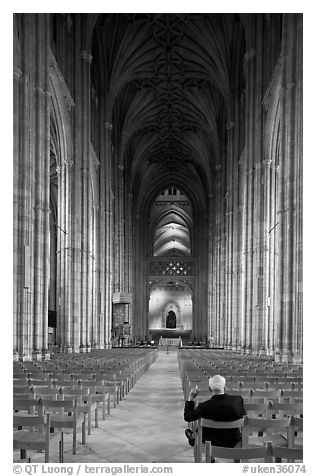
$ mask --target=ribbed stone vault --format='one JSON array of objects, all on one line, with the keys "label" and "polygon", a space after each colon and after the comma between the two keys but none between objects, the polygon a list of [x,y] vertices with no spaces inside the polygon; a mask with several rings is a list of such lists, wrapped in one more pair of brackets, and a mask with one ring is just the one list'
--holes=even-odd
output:
[{"label": "ribbed stone vault", "polygon": [[[212,168],[219,160],[221,136],[224,132],[234,83],[240,79],[244,50],[243,29],[239,15],[167,14],[109,14],[100,16],[96,24],[92,51],[93,61],[93,79],[95,87],[107,90],[107,103],[113,110],[111,122],[115,123],[115,142],[118,146],[120,159],[130,171],[132,191],[138,190],[143,200],[147,200],[145,188],[154,186],[153,180],[163,176],[167,172],[173,181],[190,179],[195,184],[196,192],[210,188]],[[231,73],[238,74],[237,78]]]}]

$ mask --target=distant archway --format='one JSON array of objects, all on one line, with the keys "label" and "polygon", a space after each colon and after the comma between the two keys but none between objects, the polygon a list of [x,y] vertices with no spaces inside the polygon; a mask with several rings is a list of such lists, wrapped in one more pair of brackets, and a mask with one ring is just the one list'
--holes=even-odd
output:
[{"label": "distant archway", "polygon": [[173,329],[175,329],[177,326],[177,320],[175,312],[173,310],[169,310],[169,311],[166,317],[166,328]]}]

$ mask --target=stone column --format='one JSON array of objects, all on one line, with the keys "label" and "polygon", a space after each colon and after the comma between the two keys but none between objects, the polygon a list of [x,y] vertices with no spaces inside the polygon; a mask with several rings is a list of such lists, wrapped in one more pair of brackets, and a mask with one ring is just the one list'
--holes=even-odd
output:
[{"label": "stone column", "polygon": [[224,223],[222,219],[224,212],[224,202],[223,198],[224,192],[224,170],[220,163],[215,168],[215,177],[214,181],[215,193],[214,210],[211,212],[215,215],[214,224],[214,267],[213,282],[212,284],[215,289],[214,305],[213,310],[213,346],[224,346],[224,328],[225,298],[225,271],[224,267],[225,263],[225,246],[226,240],[225,236]]},{"label": "stone column", "polygon": [[262,216],[260,231],[261,239],[261,257],[260,268],[262,268],[262,280],[260,284],[261,288],[259,291],[260,292],[261,300],[259,304],[261,307],[260,318],[262,322],[262,330],[260,338],[260,354],[265,355],[269,354],[269,329],[271,316],[270,313],[270,276],[271,272],[270,263],[270,238],[269,236],[271,220],[271,165],[272,161],[269,157],[262,160],[262,179],[261,188]]},{"label": "stone column", "polygon": [[125,292],[125,287],[124,264],[125,259],[124,254],[125,243],[124,228],[125,215],[124,204],[124,166],[120,164],[114,169],[115,175],[114,186],[115,186],[114,227],[114,274],[115,292]]},{"label": "stone column", "polygon": [[226,306],[225,313],[225,347],[228,349],[232,349],[233,345],[233,329],[232,322],[234,310],[233,301],[233,297],[234,281],[233,277],[234,267],[234,243],[235,239],[234,224],[234,145],[234,122],[232,121],[226,124],[227,136],[227,145],[226,176],[226,199],[225,220],[226,242],[226,284],[225,288],[226,292],[225,299]]},{"label": "stone column", "polygon": [[301,340],[302,325],[301,314],[296,315],[297,308],[294,302],[301,301],[301,288],[296,284],[301,282],[301,255],[302,251],[301,232],[301,224],[299,204],[302,200],[301,188],[302,176],[301,167],[297,165],[302,163],[302,126],[301,122],[302,106],[302,71],[301,67],[302,49],[302,14],[283,14],[283,33],[282,56],[283,60],[282,81],[283,94],[282,99],[282,132],[280,172],[282,185],[279,214],[280,224],[280,253],[279,257],[280,281],[280,304],[282,357],[283,361],[290,361],[298,357],[297,352],[296,336],[298,332]]},{"label": "stone column", "polygon": [[105,317],[104,326],[105,330],[104,332],[105,348],[111,348],[112,305],[113,281],[113,200],[114,196],[112,190],[112,145],[111,138],[112,124],[107,120],[104,125],[105,125],[105,186],[106,190],[105,195],[105,247],[106,245],[105,254]]},{"label": "stone column", "polygon": [[20,55],[20,63],[15,62],[14,133],[14,174],[18,182],[14,190],[14,301],[16,305],[14,311],[15,333],[15,355],[24,359],[42,359],[41,353],[47,349],[48,317],[49,248],[49,106],[50,102],[49,79],[49,16],[45,14],[17,14],[15,18],[18,34],[18,38],[16,55]]},{"label": "stone column", "polygon": [[[133,210],[133,194],[126,191],[129,184],[125,183],[125,221],[124,225],[125,245],[125,263],[124,273],[126,281],[125,283],[127,292],[131,293],[132,274],[133,252],[133,237],[134,233],[132,216]],[[131,326],[131,336],[133,336],[133,332],[132,319],[134,306],[133,304],[134,296],[132,296],[132,300],[128,308],[128,320]]]},{"label": "stone column", "polygon": [[59,222],[57,250],[58,256],[58,264],[57,268],[59,271],[57,285],[57,314],[58,320],[57,324],[58,340],[61,349],[69,353],[73,352],[73,341],[72,337],[73,319],[72,296],[72,281],[71,277],[72,265],[71,230],[71,178],[73,166],[73,162],[68,159],[63,162],[61,169],[58,169],[59,180],[58,181],[58,214]]},{"label": "stone column", "polygon": [[244,297],[245,301],[245,328],[246,332],[245,347],[244,351],[251,354],[253,347],[252,341],[253,333],[252,329],[253,325],[253,309],[254,305],[253,280],[253,233],[254,217],[253,213],[254,203],[254,169],[255,137],[255,125],[254,116],[256,118],[255,109],[257,90],[256,51],[254,48],[250,48],[245,55],[245,65],[247,82],[246,87],[247,109],[246,118],[246,156],[247,164],[246,171],[247,175],[246,192],[246,218],[244,240],[245,238],[245,252],[246,256],[245,269],[245,293]]},{"label": "stone column", "polygon": [[239,337],[238,347],[241,351],[246,348],[246,323],[245,319],[246,315],[245,310],[246,285],[245,272],[247,263],[246,256],[246,218],[246,185],[247,181],[245,152],[243,152],[239,160],[238,167],[238,175],[239,179],[238,186],[238,260],[237,266],[238,270],[237,286],[238,298],[238,309],[237,313],[238,315]]}]

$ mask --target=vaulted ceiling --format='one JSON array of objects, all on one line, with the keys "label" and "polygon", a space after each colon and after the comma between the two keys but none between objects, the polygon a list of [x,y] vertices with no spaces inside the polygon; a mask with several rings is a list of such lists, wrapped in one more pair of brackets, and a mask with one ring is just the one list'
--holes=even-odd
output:
[{"label": "vaulted ceiling", "polygon": [[244,38],[243,27],[238,14],[101,14],[95,25],[92,48],[92,83],[99,96],[105,95],[102,103],[106,109],[106,119],[113,124],[113,143],[117,163],[123,164],[129,175],[132,191],[153,200],[156,195],[167,186],[174,185],[185,191],[190,199],[200,193],[200,200],[204,202],[209,193],[214,167],[220,163],[224,154],[226,125],[232,113],[233,104],[232,97],[242,93],[243,81],[242,65],[244,50]]}]

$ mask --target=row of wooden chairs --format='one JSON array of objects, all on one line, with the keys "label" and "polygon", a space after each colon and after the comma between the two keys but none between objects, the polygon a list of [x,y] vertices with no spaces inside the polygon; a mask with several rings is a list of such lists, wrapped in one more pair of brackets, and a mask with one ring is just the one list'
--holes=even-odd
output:
[{"label": "row of wooden chairs", "polygon": [[272,442],[267,442],[265,446],[256,448],[230,448],[214,446],[208,440],[206,443],[206,452],[205,462],[210,463],[217,458],[223,459],[224,461],[230,460],[236,463],[246,462],[259,460],[265,463],[280,463],[285,460],[289,463],[296,461],[303,461],[303,448],[289,448],[273,445]]},{"label": "row of wooden chairs", "polygon": [[194,462],[202,462],[202,456],[204,447],[202,440],[202,428],[225,429],[237,428],[241,430],[242,438],[241,446],[243,449],[258,448],[263,448],[269,442],[279,447],[284,447],[290,449],[297,449],[302,451],[302,439],[296,435],[302,435],[303,429],[303,419],[295,417],[275,419],[265,418],[252,418],[247,416],[236,421],[224,422],[220,422],[208,419],[199,418],[194,430],[197,431],[194,448]]},{"label": "row of wooden chairs", "polygon": [[[105,419],[106,413],[110,413],[110,395],[114,406],[126,395],[140,376],[156,358],[156,352],[143,350],[139,352],[133,352],[131,357],[126,352],[122,365],[116,360],[109,361],[104,359],[103,354],[97,359],[84,359],[84,365],[78,364],[74,355],[69,360],[60,355],[52,361],[44,362],[20,362],[14,364],[13,393],[13,421],[15,429],[14,436],[14,448],[21,450],[21,461],[26,461],[26,450],[39,449],[34,443],[38,440],[42,441],[44,435],[57,430],[60,443],[59,454],[59,462],[63,461],[63,433],[65,429],[72,429],[72,452],[76,455],[78,429],[81,433],[81,443],[86,444],[86,434],[91,435],[92,418],[94,414],[94,426],[98,427],[98,413],[101,405],[102,411],[102,418]],[[45,435],[45,448],[41,447],[45,452],[45,462],[49,460],[51,451],[50,443],[54,438],[47,440]],[[28,431],[22,428],[29,425]],[[43,430],[43,419],[46,419]],[[38,418],[38,426],[34,424]],[[49,419],[48,424],[46,414]]]},{"label": "row of wooden chairs", "polygon": [[[209,375],[216,373],[226,374],[226,388],[232,392],[237,392],[245,396],[245,398],[249,398],[249,392],[252,388],[255,392],[261,390],[279,391],[281,399],[290,398],[302,398],[302,376],[285,377],[279,374],[275,374],[274,378],[268,378],[268,376],[256,375],[249,376],[249,371],[244,370],[244,376],[241,372],[230,377],[228,374],[229,369],[225,367],[226,363],[221,362],[221,369],[207,373],[206,369],[201,364],[198,357],[201,351],[186,351],[178,351],[178,357],[180,373],[185,398],[187,398],[190,390],[193,386],[198,385],[204,394],[208,395],[208,386],[207,381]],[[211,351],[210,355],[217,356]],[[192,358],[192,353],[197,356]],[[200,358],[203,362],[203,357]]]},{"label": "row of wooden chairs", "polygon": [[[157,352],[150,350],[145,351],[141,349],[137,349],[138,353],[132,352],[131,356],[125,353],[123,354],[129,357],[122,360],[124,365],[117,361],[110,363],[102,357],[101,359],[89,358],[83,360],[79,356],[80,365],[72,355],[70,362],[63,356],[56,359],[52,362],[48,362],[22,363],[20,367],[20,372],[15,371],[14,376],[14,381],[17,387],[24,377],[34,384],[39,385],[41,380],[45,381],[49,380],[54,384],[64,385],[64,381],[68,380],[72,380],[74,387],[77,383],[81,386],[88,386],[90,380],[91,386],[106,386],[106,389],[111,395],[114,406],[128,393],[140,376],[156,358]],[[81,366],[84,361],[87,365]]]},{"label": "row of wooden chairs", "polygon": [[[301,367],[285,365],[280,366],[265,362],[257,362],[252,357],[251,366],[243,364],[239,359],[221,358],[225,356],[221,353],[210,352],[206,350],[200,351],[178,351],[178,360],[183,389],[184,398],[187,399],[191,388],[198,384],[200,391],[196,404],[211,397],[208,386],[209,375],[220,374],[226,377],[226,390],[227,394],[242,395],[247,415],[245,419],[246,425],[242,418],[243,430],[243,441],[254,441],[257,445],[260,440],[257,433],[263,434],[259,427],[265,421],[272,421],[272,425],[278,426],[284,424],[284,431],[279,430],[277,439],[273,441],[274,445],[281,446],[287,445],[288,435],[285,434],[293,427],[293,421],[301,422],[301,426],[298,432],[299,436],[295,439],[297,445],[302,446],[303,430],[302,424],[303,410],[302,371]],[[260,420],[256,433],[246,435],[249,430],[249,423],[253,424],[256,417]],[[190,423],[190,428],[195,430],[195,423]]]}]

